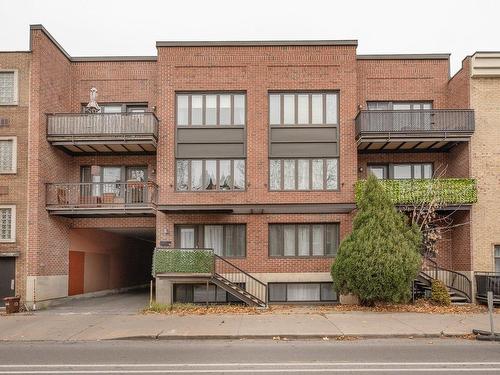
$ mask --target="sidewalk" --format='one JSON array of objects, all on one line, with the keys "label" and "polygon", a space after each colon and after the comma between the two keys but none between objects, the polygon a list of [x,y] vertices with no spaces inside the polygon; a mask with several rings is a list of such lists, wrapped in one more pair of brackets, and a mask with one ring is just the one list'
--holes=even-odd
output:
[{"label": "sidewalk", "polygon": [[[473,328],[489,330],[489,318],[487,314],[444,314],[343,312],[322,314],[318,313],[298,313],[199,315],[163,315],[121,314],[61,313],[39,312],[31,315],[0,316],[0,340],[5,341],[55,340],[64,341],[123,339],[239,339],[251,338],[310,339],[334,338],[345,336],[364,338],[425,337],[458,336],[471,334]],[[500,314],[494,314],[496,331],[500,331]]]}]

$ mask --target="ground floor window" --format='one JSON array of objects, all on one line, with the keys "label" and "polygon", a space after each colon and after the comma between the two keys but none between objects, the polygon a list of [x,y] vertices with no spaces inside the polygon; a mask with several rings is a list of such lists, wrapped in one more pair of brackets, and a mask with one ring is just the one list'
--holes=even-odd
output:
[{"label": "ground floor window", "polygon": [[500,273],[500,245],[495,245],[494,250],[494,258],[495,268],[495,272]]},{"label": "ground floor window", "polygon": [[268,283],[269,293],[269,302],[333,302],[337,301],[337,295],[333,288],[332,282],[319,282],[317,283]]},{"label": "ground floor window", "polygon": [[[229,302],[233,303],[243,303],[238,298],[227,292],[223,289],[210,283],[207,290],[206,284],[174,284],[174,302],[179,303],[206,303],[208,298],[208,303],[225,303]],[[245,288],[245,283],[237,283],[238,286],[243,289]]]}]

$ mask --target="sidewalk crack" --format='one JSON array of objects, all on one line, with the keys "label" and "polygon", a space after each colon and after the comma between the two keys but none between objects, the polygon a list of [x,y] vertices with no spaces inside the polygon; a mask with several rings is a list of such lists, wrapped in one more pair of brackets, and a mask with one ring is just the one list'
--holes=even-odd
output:
[{"label": "sidewalk crack", "polygon": [[341,334],[343,336],[345,336],[345,333],[335,324],[326,316],[326,314],[321,312],[321,313],[317,314],[319,315],[326,319],[328,323],[335,327]]}]

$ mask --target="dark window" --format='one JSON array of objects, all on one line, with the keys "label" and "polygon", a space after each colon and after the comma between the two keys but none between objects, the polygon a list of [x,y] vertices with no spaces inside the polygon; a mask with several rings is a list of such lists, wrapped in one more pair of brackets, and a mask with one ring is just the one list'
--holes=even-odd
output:
[{"label": "dark window", "polygon": [[335,223],[319,223],[315,224],[269,224],[269,257],[304,257],[327,256],[335,256],[339,245],[339,224]]},{"label": "dark window", "polygon": [[245,159],[239,159],[231,160],[227,159],[209,159],[205,160],[176,160],[176,191],[209,191],[213,190],[226,191],[235,191],[245,190]]},{"label": "dark window", "polygon": [[270,190],[338,190],[339,184],[339,179],[338,158],[331,159],[270,159],[269,164],[269,186]]},{"label": "dark window", "polygon": [[500,273],[500,245],[495,245],[494,250],[494,256],[495,268],[495,272]]},{"label": "dark window", "polygon": [[398,163],[395,164],[368,165],[367,169],[369,174],[373,174],[380,179],[429,179],[433,177],[433,163]]},{"label": "dark window", "polygon": [[[243,303],[239,299],[221,288],[210,283],[207,290],[206,284],[174,284],[174,302],[179,303],[206,303],[208,298],[208,303],[225,303],[230,302]],[[240,288],[245,289],[245,283],[239,283],[237,284]]]},{"label": "dark window", "polygon": [[322,282],[313,283],[269,283],[269,302],[332,302],[337,301],[337,295],[333,288],[332,283]]}]

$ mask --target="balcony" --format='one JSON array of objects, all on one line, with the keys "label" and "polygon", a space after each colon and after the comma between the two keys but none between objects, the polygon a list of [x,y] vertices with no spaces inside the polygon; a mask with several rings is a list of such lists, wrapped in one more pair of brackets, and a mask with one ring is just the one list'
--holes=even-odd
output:
[{"label": "balcony", "polygon": [[[408,205],[412,206],[429,202],[432,200],[447,206],[458,207],[463,206],[467,207],[477,201],[477,194],[476,181],[472,179],[439,178],[437,179],[419,179],[397,180],[379,180],[383,187],[389,194],[392,201],[395,205]],[[356,184],[356,201],[359,201],[365,185],[366,180],[359,180]]]},{"label": "balcony", "polygon": [[46,207],[50,214],[55,215],[73,217],[130,216],[154,216],[156,208],[157,194],[157,185],[152,182],[128,181],[130,182],[96,183],[50,183],[46,185]]},{"label": "balcony", "polygon": [[88,154],[128,154],[132,153],[147,154],[152,154],[156,152],[158,135],[158,120],[154,113],[147,112],[143,113],[126,113],[108,114],[104,113],[94,114],[73,113],[69,114],[48,114],[47,133],[47,139],[52,145],[60,148],[71,155]]},{"label": "balcony", "polygon": [[373,152],[427,152],[432,151],[445,152],[460,142],[468,142],[474,131],[475,125],[473,110],[433,110],[382,110],[360,111],[355,119],[356,133],[358,152],[366,153]]}]

